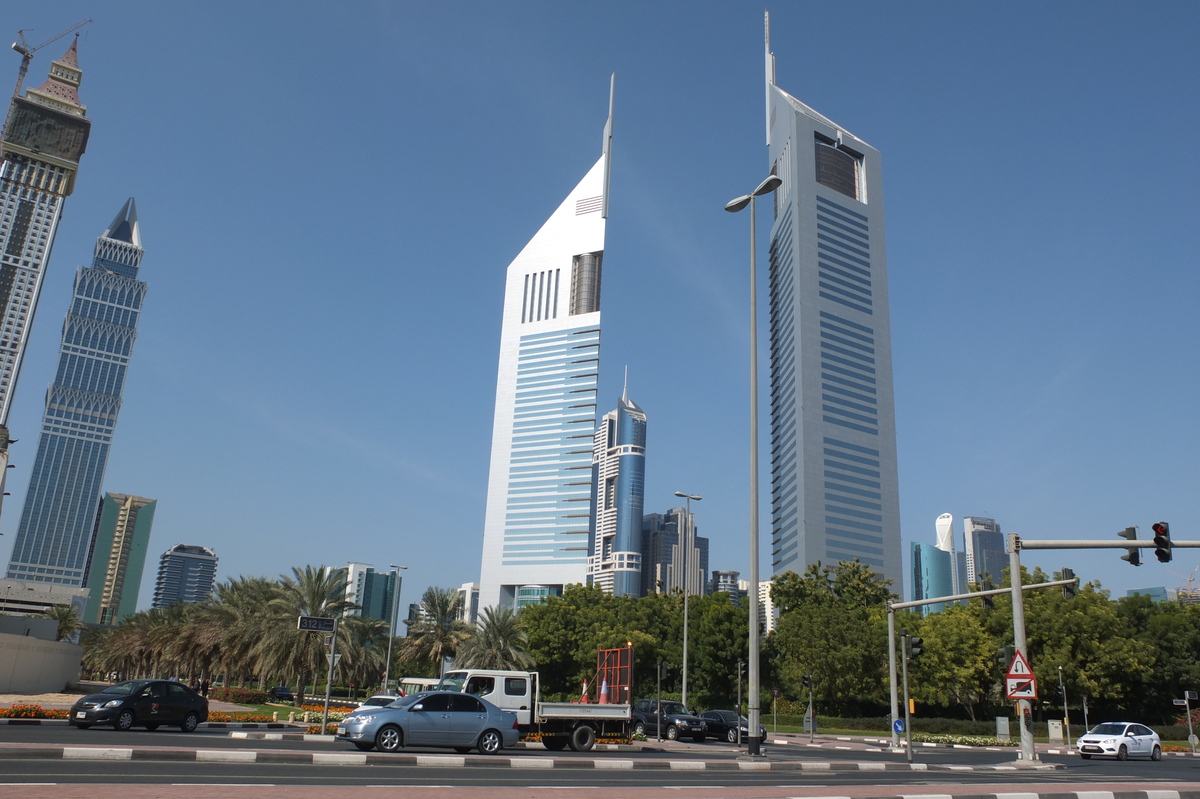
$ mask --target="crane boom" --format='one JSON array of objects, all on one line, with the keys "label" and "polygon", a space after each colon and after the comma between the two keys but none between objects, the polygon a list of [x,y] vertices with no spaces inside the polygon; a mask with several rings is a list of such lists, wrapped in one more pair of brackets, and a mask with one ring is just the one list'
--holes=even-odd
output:
[{"label": "crane boom", "polygon": [[22,55],[22,60],[13,94],[14,98],[18,96],[34,52],[94,21],[90,18],[80,22],[35,46],[29,46],[25,38],[23,29],[18,31],[17,41],[12,44],[12,49]]}]

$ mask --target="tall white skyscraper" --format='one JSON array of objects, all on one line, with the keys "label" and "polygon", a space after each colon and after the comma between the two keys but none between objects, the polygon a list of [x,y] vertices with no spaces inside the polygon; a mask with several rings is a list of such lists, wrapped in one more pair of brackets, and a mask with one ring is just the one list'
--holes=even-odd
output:
[{"label": "tall white skyscraper", "polygon": [[[766,119],[770,170],[783,181],[775,194],[770,250],[770,287],[772,522],[772,572],[802,571],[817,560],[829,565],[856,558],[895,583],[893,589],[899,594],[903,585],[884,216],[879,153],[873,147],[776,86],[768,29],[766,56]],[[836,80],[836,71],[809,72],[825,81]]]},{"label": "tall white skyscraper", "polygon": [[479,607],[514,607],[541,601],[566,585],[586,581],[593,496],[592,441],[596,427],[600,332],[600,296],[612,133],[612,94],[600,158],[508,267],[503,315],[481,570]]}]

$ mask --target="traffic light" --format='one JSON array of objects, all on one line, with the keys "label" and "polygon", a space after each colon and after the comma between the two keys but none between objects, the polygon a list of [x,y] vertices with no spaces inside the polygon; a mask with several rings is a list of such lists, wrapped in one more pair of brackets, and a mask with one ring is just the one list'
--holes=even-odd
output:
[{"label": "traffic light", "polygon": [[1153,542],[1155,546],[1155,555],[1161,563],[1166,563],[1172,561],[1172,546],[1170,535],[1169,524],[1165,522],[1157,522],[1151,527],[1154,533]]},{"label": "traffic light", "polygon": [[[989,576],[983,574],[981,577],[980,589],[984,591],[994,590],[994,586]],[[991,610],[995,608],[994,596],[983,596],[981,599],[984,609]]]},{"label": "traffic light", "polygon": [[[1062,586],[1062,590],[1064,598],[1069,600],[1076,596],[1077,588],[1077,584],[1068,584]],[[1075,579],[1075,575],[1072,569],[1068,568],[1062,568],[1060,579],[1065,580]]]},{"label": "traffic light", "polygon": [[917,658],[923,652],[923,638],[915,636],[910,636],[908,640],[909,646],[909,659],[912,660]]},{"label": "traffic light", "polygon": [[[1126,555],[1121,556],[1121,559],[1126,561],[1135,566],[1141,566],[1140,548],[1129,548]],[[1137,527],[1128,527],[1117,534],[1131,541],[1136,541],[1137,537]]]},{"label": "traffic light", "polygon": [[1015,655],[1015,647],[1011,645],[999,647],[997,651],[997,662],[1006,672],[1010,666]]},{"label": "traffic light", "polygon": [[812,691],[813,687],[813,677],[811,674],[803,675],[803,685],[807,690]]}]

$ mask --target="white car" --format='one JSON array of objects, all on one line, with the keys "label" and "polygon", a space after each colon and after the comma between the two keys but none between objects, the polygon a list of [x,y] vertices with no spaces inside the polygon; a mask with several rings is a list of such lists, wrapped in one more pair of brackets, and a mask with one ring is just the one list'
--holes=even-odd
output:
[{"label": "white car", "polygon": [[1107,722],[1098,725],[1077,739],[1076,746],[1081,758],[1086,760],[1094,756],[1101,757],[1113,757],[1119,760],[1126,760],[1131,757],[1147,757],[1155,761],[1161,760],[1162,752],[1160,737],[1156,732],[1142,724],[1126,722]]},{"label": "white car", "polygon": [[372,696],[359,703],[359,707],[380,707],[389,705],[402,697],[402,695],[393,695],[381,694]]}]

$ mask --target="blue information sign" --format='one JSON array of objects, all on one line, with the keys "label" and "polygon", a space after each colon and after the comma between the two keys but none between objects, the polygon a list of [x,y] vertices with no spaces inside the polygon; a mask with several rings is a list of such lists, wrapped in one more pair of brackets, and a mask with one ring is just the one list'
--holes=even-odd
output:
[{"label": "blue information sign", "polygon": [[896,719],[893,723],[893,729],[896,734],[903,734],[905,726],[903,719]]}]

